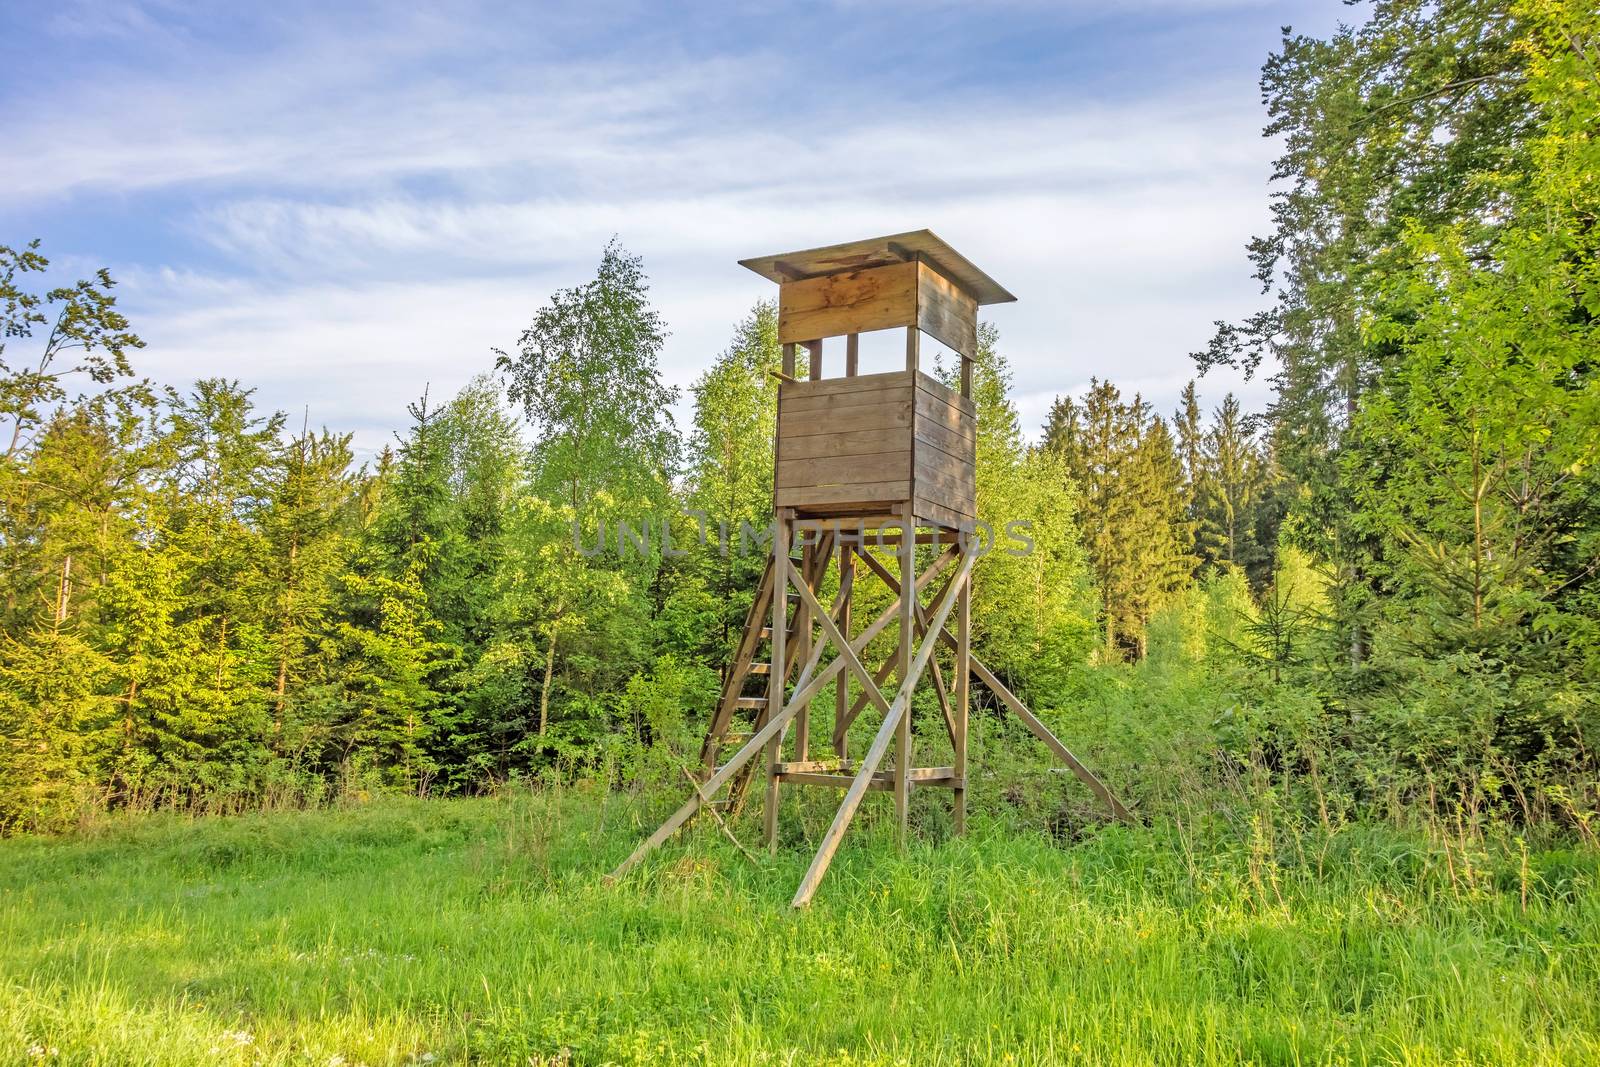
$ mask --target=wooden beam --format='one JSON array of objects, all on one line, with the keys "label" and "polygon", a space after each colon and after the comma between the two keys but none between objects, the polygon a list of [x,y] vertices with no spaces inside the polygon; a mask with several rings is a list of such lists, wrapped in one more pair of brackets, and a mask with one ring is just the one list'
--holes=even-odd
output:
[{"label": "wooden beam", "polygon": [[970,681],[970,627],[971,583],[970,578],[958,593],[957,614],[957,644],[955,656],[955,681],[956,685],[953,738],[954,760],[953,776],[962,783],[955,787],[953,798],[953,815],[954,831],[957,836],[966,834],[967,794],[966,787]]},{"label": "wooden beam", "polygon": [[[947,686],[937,659],[933,659],[930,666],[945,725],[953,746],[956,741],[956,724]],[[901,591],[899,583],[882,563],[866,553],[862,553],[862,557],[893,593],[897,594]],[[926,612],[917,599],[912,598],[916,617],[916,632],[919,637],[925,632]],[[852,709],[849,718],[853,720],[861,709],[859,705]],[[884,666],[898,661],[898,654]],[[924,543],[919,535],[917,542]],[[941,591],[940,596],[945,595],[945,591]]]},{"label": "wooden beam", "polygon": [[802,583],[792,583],[800,594],[802,605],[815,613],[827,639],[833,642],[848,668],[860,678],[865,694],[886,713],[890,704],[877,687],[858,656],[830,618],[820,608],[813,593]]},{"label": "wooden beam", "polygon": [[[909,503],[902,513],[904,524],[901,544],[898,551],[901,604],[898,639],[901,686],[916,685],[917,677],[905,669],[911,664],[918,599],[914,591],[907,588],[915,583],[915,516]],[[913,706],[908,696],[905,709],[897,725],[895,768],[896,846],[904,851],[909,825],[909,783],[908,772],[913,763],[911,723]]]},{"label": "wooden beam", "polygon": [[[787,672],[786,645],[788,626],[788,575],[790,564],[792,518],[791,513],[781,510],[776,513],[773,552],[774,593],[772,598],[771,629],[771,661],[774,666],[769,678],[769,719],[776,719],[783,709]],[[776,851],[780,781],[773,772],[781,757],[782,735],[781,731],[770,740],[766,754],[768,771],[766,796],[763,811],[764,842],[770,851]]]},{"label": "wooden beam", "polygon": [[[855,781],[855,775],[828,771],[796,771],[783,773],[784,781],[795,784],[840,787],[849,787]],[[913,768],[907,775],[914,786],[923,787],[959,788],[951,767]],[[892,791],[894,787],[894,774],[879,772],[873,775],[867,786],[868,791]]]},{"label": "wooden beam", "polygon": [[[802,704],[809,701],[838,673],[844,669],[843,660],[837,660],[815,677],[811,677],[826,647],[818,643],[813,649],[812,657],[802,668],[796,682],[796,690],[779,715],[760,726],[727,763],[717,769],[691,799],[674,812],[670,817],[605,879],[609,882],[616,880],[639,862],[644,856],[667,840],[707,803],[707,799],[736,776],[744,766],[784,729]],[[895,618],[899,603],[897,597],[851,645],[858,654]],[[850,590],[842,590],[841,594],[847,596]]]},{"label": "wooden beam", "polygon": [[[836,729],[847,713],[850,696],[850,676],[843,672],[835,681],[835,729],[833,737],[834,750],[841,759],[847,757],[846,738]],[[841,588],[854,578],[855,552],[850,544],[842,542],[839,547],[839,563]],[[845,601],[840,617],[840,630],[848,641],[852,626],[852,598]]]},{"label": "wooden beam", "polygon": [[[908,684],[902,684],[877,734],[863,759],[860,771],[847,790],[839,808],[792,900],[792,907],[803,907],[809,904],[829,866],[881,760],[885,754],[909,703],[915,680],[931,655],[955,600],[948,596],[941,605],[908,673]],[[963,555],[955,580],[959,584],[969,576],[976,555],[969,552]]]},{"label": "wooden beam", "polygon": [[919,369],[919,357],[920,333],[915,325],[906,327],[906,371],[914,372]]},{"label": "wooden beam", "polygon": [[808,377],[814,381],[823,379],[823,341],[819,339],[806,343],[808,354]]},{"label": "wooden beam", "polygon": [[1085,765],[983,664],[974,656],[969,656],[971,670],[1002,702],[1019,717],[1034,735],[1047,745],[1072,771],[1076,776],[1107,804],[1117,819],[1132,822],[1131,813],[1098,777]]},{"label": "wooden beam", "polygon": [[845,372],[846,377],[855,377],[859,371],[859,333],[850,333],[847,337]]},{"label": "wooden beam", "polygon": [[[882,563],[866,552],[858,552],[859,556],[885,583],[896,597],[895,604],[899,604],[900,584]],[[900,662],[898,649],[886,659],[874,677],[881,684],[891,671],[898,670]],[[857,697],[848,714],[843,728],[847,730],[866,705],[865,698]],[[937,606],[951,592],[953,581],[953,575],[930,602]],[[945,549],[934,565],[941,569],[944,561],[956,558],[957,554],[954,547]],[[918,595],[931,576],[931,568],[918,581]]]},{"label": "wooden beam", "polygon": [[795,381],[796,359],[796,345],[791,342],[782,344],[782,376],[790,381]]},{"label": "wooden beam", "polygon": [[[794,612],[794,629],[796,636],[796,654],[803,660],[810,657],[812,634],[812,622],[807,604],[799,604]],[[795,759],[804,760],[808,758],[810,723],[810,703],[801,708],[795,719]],[[800,587],[808,587],[815,580],[813,576],[818,546],[806,543],[802,549],[802,563],[798,576],[790,569],[789,580]],[[802,528],[799,535],[804,544],[805,532]]]}]

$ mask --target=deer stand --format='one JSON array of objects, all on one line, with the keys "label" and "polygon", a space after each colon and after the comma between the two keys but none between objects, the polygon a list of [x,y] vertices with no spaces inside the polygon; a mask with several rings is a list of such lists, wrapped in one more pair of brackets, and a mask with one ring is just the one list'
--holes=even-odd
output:
[{"label": "deer stand", "polygon": [[[911,788],[951,789],[956,833],[965,832],[969,682],[974,675],[1122,819],[1129,813],[1111,793],[969,649],[972,575],[977,554],[975,472],[976,409],[970,397],[978,305],[1014,298],[928,230],[907,234],[753,260],[744,264],[780,283],[779,337],[785,356],[778,399],[773,552],[749,613],[706,737],[695,792],[609,876],[618,878],[705,808],[737,808],[758,769],[764,767],[763,832],[768,849],[776,848],[779,804],[784,784],[844,789],[841,804],[792,900],[795,907],[809,905],[867,791],[893,792],[898,841],[905,843]],[[912,698],[925,677],[933,683],[952,754],[950,766],[917,767],[913,757]],[[858,333],[894,327],[906,329],[906,369],[887,373],[858,375]],[[918,367],[919,337],[925,331],[961,355],[959,391],[929,376]],[[812,704],[833,683],[832,756],[815,760],[810,753]],[[854,598],[864,573],[884,583],[891,603],[855,633]],[[869,703],[883,716],[860,760],[849,758],[850,729]],[[847,336],[844,376],[824,379],[822,338]],[[894,646],[871,671],[862,659],[893,626]],[[794,378],[796,344],[808,347],[810,381]],[[836,559],[838,593],[829,607],[820,598]],[[948,680],[935,652],[942,643],[952,654]],[[745,692],[751,680],[765,684],[764,696]],[[927,545],[926,566],[918,570],[918,545]],[[893,548],[894,570],[876,554]],[[748,729],[734,729],[741,713],[752,716]],[[728,786],[728,801],[713,799]]]}]

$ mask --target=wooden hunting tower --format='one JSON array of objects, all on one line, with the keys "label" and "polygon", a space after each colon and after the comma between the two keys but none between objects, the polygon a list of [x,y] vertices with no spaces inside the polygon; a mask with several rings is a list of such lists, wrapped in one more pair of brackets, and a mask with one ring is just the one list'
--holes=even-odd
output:
[{"label": "wooden hunting tower", "polygon": [[[768,847],[776,847],[778,804],[783,783],[845,789],[842,804],[793,900],[795,907],[808,905],[866,791],[892,791],[902,842],[912,786],[952,790],[956,832],[965,830],[969,679],[975,675],[1123,819],[1128,813],[1103,784],[970,652],[970,602],[972,569],[979,552],[975,471],[976,409],[970,396],[979,307],[1016,298],[929,230],[744,260],[740,264],[779,284],[779,338],[783,353],[777,405],[773,548],[708,728],[693,796],[612,874],[618,877],[700,811],[708,811],[732,837],[722,813],[741,807],[757,753],[765,752],[764,832]],[[932,677],[952,758],[949,766],[913,766],[912,696],[925,674]],[[858,374],[860,334],[891,329],[905,332],[904,370]],[[858,563],[886,585],[893,600],[862,628],[852,613]],[[959,390],[923,372],[919,350],[925,333],[959,356]],[[832,755],[812,759],[811,704],[833,683]],[[883,716],[861,759],[849,758],[848,731],[869,704]],[[841,373],[828,378],[824,340],[845,337]],[[837,594],[830,607],[818,600],[833,563],[837,562]],[[796,378],[796,348],[806,347],[808,380]],[[869,670],[862,658],[881,645],[881,663]],[[950,655],[947,669],[934,653],[942,643]],[[880,770],[892,744],[895,754],[891,769]],[[731,786],[727,801],[714,799],[724,785]],[[759,695],[745,692],[753,681],[765,688]]]}]

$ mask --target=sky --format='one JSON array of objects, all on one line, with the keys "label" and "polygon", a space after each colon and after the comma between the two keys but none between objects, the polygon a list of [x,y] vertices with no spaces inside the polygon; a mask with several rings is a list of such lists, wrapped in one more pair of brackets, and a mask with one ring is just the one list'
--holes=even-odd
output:
[{"label": "sky", "polygon": [[[590,278],[610,237],[641,257],[671,334],[661,359],[667,383],[687,388],[728,343],[736,322],[776,287],[735,263],[740,258],[930,227],[1020,298],[982,311],[998,327],[1025,430],[1035,436],[1054,398],[1105,377],[1170,412],[1217,320],[1242,317],[1263,304],[1244,246],[1267,226],[1272,141],[1263,138],[1258,72],[1284,27],[1325,34],[1344,10],[1339,4],[1237,0],[832,0],[800,4],[546,3],[209,3],[22,0],[0,6],[0,244],[38,239],[63,277],[110,267],[122,306],[149,347],[135,354],[136,370],[166,385],[223,375],[255,387],[258,405],[354,434],[363,454],[389,443],[424,389],[437,401],[491,368],[553,291]],[[1259,409],[1268,384],[1213,374],[1199,383],[1208,407],[1230,389]]]}]

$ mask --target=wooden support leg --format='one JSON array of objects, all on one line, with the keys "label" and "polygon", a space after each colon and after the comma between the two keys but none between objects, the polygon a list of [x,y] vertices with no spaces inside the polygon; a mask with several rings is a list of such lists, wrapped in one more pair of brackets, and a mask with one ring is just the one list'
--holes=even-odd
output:
[{"label": "wooden support leg", "polygon": [[[912,645],[918,601],[914,592],[915,574],[915,521],[912,509],[908,506],[902,513],[904,532],[899,550],[899,579],[903,592],[899,615],[899,661],[902,666],[900,677],[902,691],[914,685],[916,678],[906,669],[912,662]],[[904,850],[908,829],[910,782],[909,772],[913,762],[911,724],[911,697],[907,691],[904,708],[897,725],[894,782],[897,846]]]},{"label": "wooden support leg", "polygon": [[[847,733],[838,729],[839,724],[843,723],[847,715],[850,696],[850,675],[846,672],[839,675],[835,683],[835,730],[833,735],[835,754],[842,759],[848,758],[848,748]],[[839,551],[840,587],[846,589],[854,574],[854,550],[849,543],[841,543]],[[852,624],[852,598],[845,598],[839,618],[839,627],[846,640],[850,639]],[[851,351],[854,352],[856,335],[851,335]],[[849,371],[855,370],[852,364]]]},{"label": "wooden support leg", "polygon": [[[768,718],[775,719],[783,705],[786,680],[786,642],[788,627],[788,574],[790,567],[791,520],[788,512],[778,512],[775,524],[771,631],[772,665],[769,680]],[[777,766],[781,759],[782,735],[780,730],[768,744],[766,753],[767,771],[767,785],[763,815],[764,841],[769,850],[776,851],[781,782],[777,775]]]},{"label": "wooden support leg", "polygon": [[[796,656],[803,660],[810,657],[812,635],[812,623],[808,607],[804,604],[799,604],[795,612]],[[809,758],[810,709],[808,705],[798,710],[795,720],[794,760],[803,762]],[[807,543],[802,550],[803,559],[799,577],[801,585],[820,582],[820,574],[815,574],[819,545]],[[812,356],[816,359],[816,349]]]},{"label": "wooden support leg", "polygon": [[970,630],[971,580],[970,575],[958,592],[957,611],[957,646],[955,654],[955,694],[952,737],[954,750],[953,765],[957,784],[953,791],[953,814],[955,835],[964,835],[966,831],[967,807],[967,749],[969,718],[970,669]]}]

